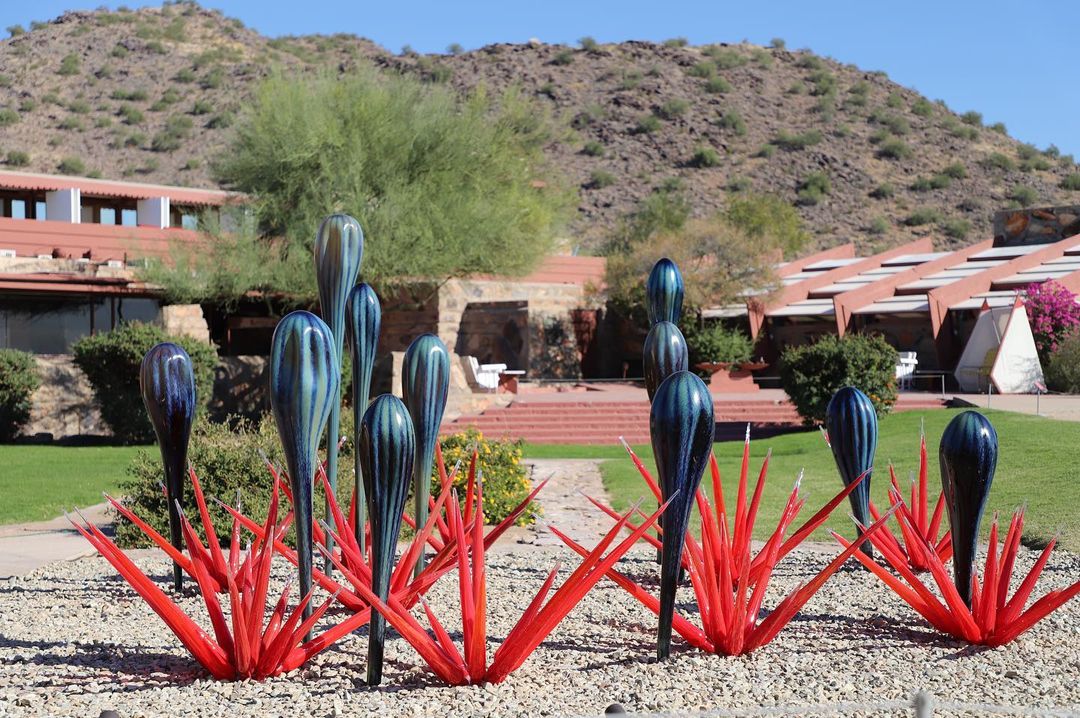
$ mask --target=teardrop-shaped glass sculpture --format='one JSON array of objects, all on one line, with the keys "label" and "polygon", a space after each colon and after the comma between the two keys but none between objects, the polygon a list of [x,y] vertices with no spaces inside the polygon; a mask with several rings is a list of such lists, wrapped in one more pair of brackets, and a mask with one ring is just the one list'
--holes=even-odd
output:
[{"label": "teardrop-shaped glass sculpture", "polygon": [[646,281],[646,300],[649,319],[651,326],[664,320],[677,324],[681,315],[684,293],[684,282],[680,271],[675,263],[671,259],[664,257],[655,263]]},{"label": "teardrop-shaped glass sculpture", "polygon": [[[343,344],[345,333],[345,312],[348,295],[357,282],[362,261],[364,242],[363,233],[357,220],[346,214],[331,214],[320,224],[314,244],[314,258],[320,302],[320,312],[333,337],[335,357],[340,367],[342,359]],[[336,397],[331,408],[327,432],[327,478],[332,492],[336,494],[338,470],[338,442],[340,419],[340,396]],[[328,572],[331,566],[328,558],[325,567]],[[327,503],[327,516],[330,512],[329,497]],[[333,547],[328,536],[328,549]]]},{"label": "teardrop-shaped glass sculpture", "polygon": [[939,447],[939,460],[943,492],[950,519],[953,553],[954,583],[961,597],[970,608],[971,602],[972,566],[976,555],[980,524],[995,473],[998,453],[998,439],[995,429],[986,417],[976,411],[966,411],[955,416],[945,429]]},{"label": "teardrop-shaped glass sculpture", "polygon": [[[271,405],[288,468],[292,492],[300,590],[303,597],[311,590],[313,486],[317,464],[317,450],[330,414],[331,407],[338,399],[340,387],[340,370],[330,329],[319,317],[307,311],[295,311],[284,317],[275,329],[272,341],[269,376]],[[305,611],[310,612],[310,602]]]},{"label": "teardrop-shaped glass sculpture", "polygon": [[[402,391],[405,404],[413,421],[416,438],[416,456],[414,464],[414,515],[418,526],[422,526],[427,521],[431,475],[435,449],[441,423],[447,400],[449,381],[449,353],[444,343],[433,334],[424,334],[412,341],[405,354],[402,369]],[[426,563],[426,558],[422,552],[414,570],[418,576]]]},{"label": "teardrop-shaped glass sculpture", "polygon": [[[183,348],[171,342],[158,343],[145,354],[140,367],[140,388],[144,404],[156,434],[164,470],[171,544],[178,549],[183,549],[183,538],[177,502],[182,504],[187,472],[187,457],[192,424],[196,409],[196,389],[191,359]],[[179,592],[182,582],[182,569],[174,562],[173,571],[173,588]]]},{"label": "teardrop-shaped glass sculpture", "polygon": [[664,513],[657,651],[658,660],[669,657],[676,590],[687,527],[696,492],[709,459],[715,433],[714,410],[711,394],[703,381],[691,372],[683,371],[671,375],[660,384],[653,399],[650,415],[650,431],[662,497],[665,501],[672,499]]},{"label": "teardrop-shaped glass sculpture", "polygon": [[[835,462],[843,484],[847,486],[872,469],[878,440],[878,423],[876,411],[870,399],[860,390],[850,386],[839,389],[831,398],[826,411],[826,428]],[[869,502],[871,475],[867,476],[848,497],[854,516],[862,526],[870,526]],[[860,549],[868,555],[872,555],[872,547],[867,540]]]},{"label": "teardrop-shaped glass sculpture", "polygon": [[[346,333],[351,351],[352,381],[352,398],[356,436],[352,437],[354,447],[357,443],[362,418],[369,402],[372,376],[381,323],[381,304],[373,288],[366,282],[355,286],[350,293],[346,306]],[[364,528],[366,519],[366,499],[359,454],[354,451],[356,521],[354,527],[354,533],[362,554],[366,555],[366,536]]]},{"label": "teardrop-shaped glass sculpture", "polygon": [[677,372],[688,370],[688,349],[682,333],[674,323],[667,321],[662,321],[655,324],[649,332],[644,344],[643,359],[644,377],[649,400],[652,400],[659,385],[669,376]]},{"label": "teardrop-shaped glass sculpture", "polygon": [[[366,410],[362,419],[357,450],[361,461],[371,527],[372,571],[372,589],[384,602],[388,598],[390,581],[406,498],[412,476],[416,446],[413,423],[404,403],[395,396],[384,394],[375,399]],[[373,611],[369,623],[369,641],[367,679],[369,686],[381,683],[386,622],[381,613]]]}]

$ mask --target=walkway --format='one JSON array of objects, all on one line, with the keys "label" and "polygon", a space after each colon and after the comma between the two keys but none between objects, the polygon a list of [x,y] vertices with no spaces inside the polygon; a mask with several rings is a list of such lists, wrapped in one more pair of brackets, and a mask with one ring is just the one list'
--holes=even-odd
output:
[{"label": "walkway", "polygon": [[[1080,395],[1044,395],[1040,397],[1033,395],[1008,395],[994,394],[989,397],[989,409],[1008,411],[1042,416],[1055,419],[1071,421],[1080,421]],[[988,397],[984,394],[955,395],[956,402],[965,404],[977,409],[988,408]]]},{"label": "walkway", "polygon": [[[61,516],[48,521],[0,526],[0,579],[24,575],[40,567],[55,561],[69,561],[95,553],[90,544],[72,528],[67,519]],[[110,524],[112,519],[107,510],[107,504],[103,503],[81,510],[84,516],[98,526]]]},{"label": "walkway", "polygon": [[534,459],[529,461],[533,485],[548,478],[547,484],[536,498],[542,507],[542,514],[526,535],[521,538],[521,542],[541,546],[563,546],[562,541],[547,528],[552,525],[579,543],[590,548],[609,530],[613,523],[586,499],[585,494],[606,502],[607,496],[602,483],[598,459]]}]

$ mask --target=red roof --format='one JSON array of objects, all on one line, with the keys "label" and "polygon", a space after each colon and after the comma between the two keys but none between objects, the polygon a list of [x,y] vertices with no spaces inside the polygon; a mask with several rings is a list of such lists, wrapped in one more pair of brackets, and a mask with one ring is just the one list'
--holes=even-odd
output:
[{"label": "red roof", "polygon": [[104,197],[128,199],[148,199],[166,196],[174,204],[219,206],[238,199],[240,195],[219,190],[201,189],[77,177],[4,171],[0,171],[0,189],[35,191],[53,191],[63,189],[78,188],[82,194],[88,197]]},{"label": "red roof", "polygon": [[519,281],[535,283],[572,284],[582,285],[591,284],[598,287],[602,285],[605,272],[606,261],[604,257],[555,255],[544,259],[535,271],[524,277]]}]

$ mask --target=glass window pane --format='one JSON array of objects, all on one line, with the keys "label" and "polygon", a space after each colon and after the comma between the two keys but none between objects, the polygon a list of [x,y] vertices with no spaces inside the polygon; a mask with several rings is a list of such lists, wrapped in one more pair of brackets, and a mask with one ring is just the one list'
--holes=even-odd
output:
[{"label": "glass window pane", "polygon": [[0,302],[0,346],[41,354],[57,354],[70,353],[71,345],[80,338],[90,334],[90,306],[83,301],[72,301],[60,299],[32,299],[19,301],[9,300]]},{"label": "glass window pane", "polygon": [[109,225],[116,225],[116,211],[114,208],[106,207],[102,207],[100,211],[100,224]]},{"label": "glass window pane", "polygon": [[158,321],[160,311],[158,300],[139,298],[122,298],[117,300],[117,322],[132,322],[136,321],[146,323]]},{"label": "glass window pane", "polygon": [[137,226],[137,214],[136,210],[130,209],[123,209],[121,212],[121,224],[124,226]]},{"label": "glass window pane", "polygon": [[36,201],[35,204],[35,219],[40,220],[47,220],[47,210],[46,203],[42,201]]},{"label": "glass window pane", "polygon": [[26,201],[19,199],[11,200],[11,217],[17,219],[26,219]]}]

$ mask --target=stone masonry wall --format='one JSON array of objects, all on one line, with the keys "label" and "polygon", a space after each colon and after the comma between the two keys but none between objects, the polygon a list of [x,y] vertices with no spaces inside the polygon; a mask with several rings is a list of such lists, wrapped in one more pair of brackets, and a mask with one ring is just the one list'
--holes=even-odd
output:
[{"label": "stone masonry wall", "polygon": [[69,355],[39,355],[35,357],[42,384],[32,397],[31,420],[22,432],[23,436],[34,436],[40,434],[50,434],[55,439],[80,435],[105,435],[109,433],[97,408],[88,380]]}]

